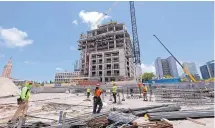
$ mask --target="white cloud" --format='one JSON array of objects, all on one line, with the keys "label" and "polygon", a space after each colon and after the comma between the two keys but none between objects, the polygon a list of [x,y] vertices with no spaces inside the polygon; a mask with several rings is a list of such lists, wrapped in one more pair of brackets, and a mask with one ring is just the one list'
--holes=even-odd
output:
[{"label": "white cloud", "polygon": [[72,51],[78,50],[77,49],[77,48],[73,46],[71,46],[68,48]]},{"label": "white cloud", "polygon": [[78,25],[78,21],[77,20],[73,20],[72,24]]},{"label": "white cloud", "polygon": [[6,46],[11,48],[18,47],[23,47],[29,45],[33,43],[33,40],[27,39],[28,38],[28,34],[27,33],[17,29],[18,28],[14,28],[6,29],[0,28],[0,43]]},{"label": "white cloud", "polygon": [[153,64],[151,65],[147,65],[142,63],[141,65],[142,73],[146,73],[147,71],[147,73],[152,72],[155,74],[156,70],[155,72],[155,68]]},{"label": "white cloud", "polygon": [[96,29],[98,25],[102,23],[102,21],[103,21],[108,18],[110,18],[110,16],[106,15],[102,14],[104,13],[96,12],[86,12],[85,10],[81,10],[83,11],[80,11],[79,16],[81,18],[82,22],[88,24],[91,30],[94,29]]},{"label": "white cloud", "polygon": [[61,68],[56,68],[57,71],[63,71],[63,69]]}]

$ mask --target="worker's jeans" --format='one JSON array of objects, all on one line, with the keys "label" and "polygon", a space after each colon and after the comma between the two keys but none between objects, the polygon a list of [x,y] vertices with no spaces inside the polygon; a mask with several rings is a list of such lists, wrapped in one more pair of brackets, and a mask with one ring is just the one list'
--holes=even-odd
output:
[{"label": "worker's jeans", "polygon": [[116,93],[113,93],[114,103],[116,103]]},{"label": "worker's jeans", "polygon": [[[94,99],[93,112],[94,113],[101,113],[100,112],[101,110],[103,105],[102,102],[101,98],[99,97],[95,97],[92,99]],[[97,112],[96,112],[97,106],[98,104],[99,106]]]},{"label": "worker's jeans", "polygon": [[142,91],[142,87],[140,86],[139,85],[139,90],[141,96]]},{"label": "worker's jeans", "polygon": [[87,98],[89,98],[90,94],[90,92],[87,92]]},{"label": "worker's jeans", "polygon": [[20,116],[25,117],[23,116],[27,113],[28,107],[28,101],[24,101],[26,102],[21,103],[15,113],[11,120],[12,121],[16,121]]},{"label": "worker's jeans", "polygon": [[144,101],[147,101],[147,92],[145,91],[143,91],[143,97]]}]

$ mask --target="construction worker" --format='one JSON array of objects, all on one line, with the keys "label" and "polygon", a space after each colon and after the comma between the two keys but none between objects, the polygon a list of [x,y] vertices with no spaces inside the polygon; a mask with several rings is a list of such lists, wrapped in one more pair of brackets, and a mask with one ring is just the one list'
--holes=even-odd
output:
[{"label": "construction worker", "polygon": [[143,100],[146,101],[147,101],[147,87],[144,83],[143,85]]},{"label": "construction worker", "polygon": [[[103,105],[102,102],[100,95],[101,95],[102,91],[98,86],[97,86],[94,93],[94,96],[93,101],[94,99],[93,111],[94,115],[96,113],[100,113],[101,110]],[[97,106],[98,104],[99,106],[99,107],[97,111],[96,112]]]},{"label": "construction worker", "polygon": [[87,97],[89,100],[90,92],[90,87],[88,85],[87,92]]},{"label": "construction worker", "polygon": [[113,104],[114,103],[116,103],[116,99],[117,91],[117,87],[115,83],[113,83],[112,92],[114,100]]},{"label": "construction worker", "polygon": [[142,83],[138,83],[139,93],[140,91],[140,96],[141,98],[142,88]]},{"label": "construction worker", "polygon": [[12,118],[9,122],[10,122],[12,123],[17,121],[19,117],[25,117],[23,116],[27,113],[28,107],[28,103],[30,96],[30,91],[32,87],[32,81],[28,82],[27,82],[25,86],[25,87],[22,88],[20,98],[17,99],[19,107],[18,108]]},{"label": "construction worker", "polygon": [[152,87],[150,83],[149,86],[149,92],[150,94],[149,101],[152,101]]}]

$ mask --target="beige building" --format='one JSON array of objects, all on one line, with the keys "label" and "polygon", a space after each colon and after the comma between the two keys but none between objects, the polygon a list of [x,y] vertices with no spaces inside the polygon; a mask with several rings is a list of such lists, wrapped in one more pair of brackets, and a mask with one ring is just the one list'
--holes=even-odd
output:
[{"label": "beige building", "polygon": [[81,34],[80,40],[78,41],[79,43],[79,50],[81,50],[81,56],[80,73],[82,76],[99,78],[101,82],[119,81],[121,79],[125,77],[128,78],[128,77],[133,78],[134,76],[134,67],[133,60],[131,57],[133,56],[132,45],[130,38],[130,36],[125,28],[125,25],[121,23],[113,22],[109,22],[111,23],[100,25],[102,26],[98,26],[98,29],[92,30],[87,32],[87,34]]},{"label": "beige building", "polygon": [[73,72],[57,72],[55,75],[55,83],[68,83],[72,82],[72,78],[79,77],[80,76],[80,72],[79,71],[75,71]]}]

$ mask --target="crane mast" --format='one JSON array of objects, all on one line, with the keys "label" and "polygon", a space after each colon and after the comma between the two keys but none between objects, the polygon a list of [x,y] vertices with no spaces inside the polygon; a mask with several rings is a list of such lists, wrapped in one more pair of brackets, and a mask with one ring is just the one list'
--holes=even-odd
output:
[{"label": "crane mast", "polygon": [[139,43],[137,30],[136,19],[135,12],[134,1],[129,1],[130,5],[130,12],[131,18],[132,28],[133,42],[133,46],[134,60],[135,64],[141,64],[140,57],[140,52]]}]

